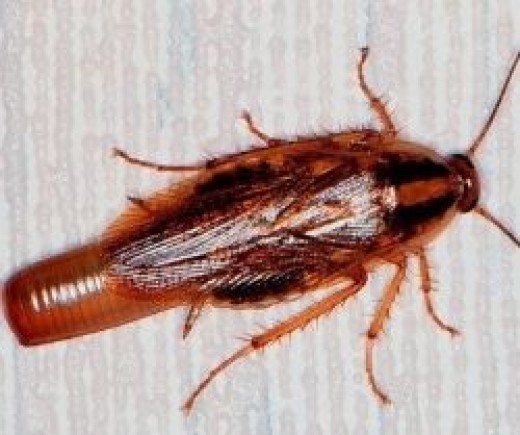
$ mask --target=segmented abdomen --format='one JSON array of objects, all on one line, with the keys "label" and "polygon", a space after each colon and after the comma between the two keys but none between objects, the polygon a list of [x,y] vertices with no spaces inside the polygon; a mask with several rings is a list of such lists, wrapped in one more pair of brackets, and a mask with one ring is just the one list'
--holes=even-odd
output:
[{"label": "segmented abdomen", "polygon": [[108,288],[103,270],[105,266],[98,246],[88,246],[40,262],[21,271],[6,283],[3,296],[6,317],[21,343],[25,345],[36,345],[91,333],[114,327],[151,314],[166,308],[160,304],[134,300],[122,297]]}]

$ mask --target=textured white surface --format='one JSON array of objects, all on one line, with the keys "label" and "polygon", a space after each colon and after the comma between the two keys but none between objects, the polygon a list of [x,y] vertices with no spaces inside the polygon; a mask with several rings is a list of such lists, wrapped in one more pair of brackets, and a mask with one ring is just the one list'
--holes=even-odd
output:
[{"label": "textured white surface", "polygon": [[[110,158],[110,147],[117,144],[137,155],[156,160],[180,163],[245,148],[252,140],[236,120],[240,110],[247,107],[266,132],[280,137],[370,123],[370,114],[358,88],[354,72],[359,47],[369,44],[372,50],[367,68],[369,82],[388,97],[403,135],[447,152],[464,150],[485,119],[514,53],[520,46],[520,10],[516,1],[255,1],[201,0],[105,1],[83,0],[0,1],[1,72],[0,101],[0,276],[5,277],[18,266],[93,238],[125,206],[125,194],[143,194],[172,181],[168,176],[130,168]],[[0,331],[0,434],[333,434],[344,433],[439,434],[516,434],[520,423],[520,287],[519,254],[504,237],[476,217],[463,216],[431,248],[438,291],[435,296],[440,313],[465,333],[454,341],[438,331],[424,314],[415,261],[376,353],[376,376],[394,400],[394,407],[381,409],[368,389],[364,372],[363,334],[389,270],[376,274],[362,295],[303,332],[228,370],[201,398],[188,420],[178,409],[204,372],[241,343],[236,339],[303,306],[305,301],[260,312],[206,311],[185,343],[179,338],[184,312],[177,310],[106,333],[35,349],[20,348],[4,323]],[[520,228],[520,150],[520,77],[518,73],[479,159],[484,188],[483,202],[513,228]]]}]

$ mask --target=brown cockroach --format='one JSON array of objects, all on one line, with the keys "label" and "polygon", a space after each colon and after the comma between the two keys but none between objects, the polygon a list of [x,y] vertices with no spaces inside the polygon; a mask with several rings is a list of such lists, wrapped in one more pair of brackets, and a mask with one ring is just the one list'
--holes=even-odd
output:
[{"label": "brown cockroach", "polygon": [[189,307],[183,333],[185,338],[205,306],[241,308],[261,308],[288,300],[321,287],[337,285],[337,291],[248,340],[246,344],[211,371],[185,402],[184,409],[190,410],[196,398],[220,372],[238,360],[305,326],[358,293],[367,282],[367,274],[380,264],[393,264],[397,271],[387,286],[366,334],[366,371],[371,389],[384,404],[390,401],[375,380],[372,358],[373,348],[401,286],[409,257],[416,256],[419,260],[422,290],[428,314],[440,328],[452,334],[458,331],[443,322],[435,312],[431,296],[432,287],[425,247],[460,213],[473,211],[497,227],[519,247],[520,241],[482,206],[478,204],[480,189],[479,178],[472,159],[493,121],[520,57],[517,53],[492,112],[482,129],[466,153],[445,157],[422,145],[401,139],[386,108],[365,82],[364,67],[369,49],[363,48],[357,70],[359,84],[383,130],[357,129],[291,141],[271,138],[256,127],[248,113],[242,115],[249,129],[266,146],[212,160],[200,166],[169,166],[140,160],[116,149],[115,154],[130,163],[162,171],[192,173],[181,182],[146,199],[129,198],[132,204],[108,229],[98,242],[24,268],[5,284],[4,305],[7,319],[22,345],[36,345],[104,330],[165,309],[182,305]]}]

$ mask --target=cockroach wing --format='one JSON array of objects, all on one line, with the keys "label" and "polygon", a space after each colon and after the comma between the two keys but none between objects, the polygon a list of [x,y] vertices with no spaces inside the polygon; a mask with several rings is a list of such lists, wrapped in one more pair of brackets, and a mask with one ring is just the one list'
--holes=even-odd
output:
[{"label": "cockroach wing", "polygon": [[[268,297],[286,294],[288,289],[297,291],[320,283],[326,277],[333,276],[335,269],[358,259],[373,247],[375,239],[386,229],[386,216],[391,208],[385,186],[379,186],[375,172],[358,170],[353,160],[343,159],[332,165],[327,155],[327,169],[316,173],[304,165],[297,172],[286,161],[284,167],[275,167],[264,162],[216,172],[193,181],[193,185],[183,186],[189,193],[173,187],[169,194],[173,197],[181,196],[185,199],[170,210],[156,209],[153,197],[143,204],[143,210],[133,210],[149,219],[131,239],[110,251],[109,278],[131,294],[143,296],[183,291],[193,295],[208,293],[235,303],[246,302],[260,302]],[[313,167],[318,167],[319,156],[312,159]]]}]

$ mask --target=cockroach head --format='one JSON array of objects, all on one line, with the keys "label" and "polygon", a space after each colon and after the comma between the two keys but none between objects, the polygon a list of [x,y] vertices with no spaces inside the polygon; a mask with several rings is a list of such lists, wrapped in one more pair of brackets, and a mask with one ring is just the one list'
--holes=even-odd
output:
[{"label": "cockroach head", "polygon": [[477,151],[480,147],[494,120],[513,76],[515,70],[520,60],[520,51],[518,51],[515,56],[505,80],[503,84],[496,102],[487,120],[465,154],[455,154],[450,156],[449,162],[451,166],[461,178],[461,184],[463,191],[457,206],[461,212],[466,212],[474,210],[477,206],[480,193],[480,185],[477,173],[471,159],[475,157]]},{"label": "cockroach head", "polygon": [[495,104],[487,120],[465,154],[454,154],[449,158],[450,166],[461,176],[463,192],[458,204],[458,209],[462,212],[466,212],[474,210],[478,202],[480,191],[480,183],[474,166],[471,159],[474,158],[495,119],[497,112],[503,100],[516,68],[520,60],[520,51],[518,51],[515,56],[499,94]]},{"label": "cockroach head", "polygon": [[456,207],[462,212],[473,211],[491,223],[501,231],[518,247],[520,247],[520,238],[515,235],[511,230],[507,228],[484,207],[478,203],[480,192],[480,185],[478,175],[472,161],[480,147],[494,120],[498,110],[503,100],[516,68],[520,61],[520,51],[517,51],[505,80],[503,84],[496,102],[487,120],[465,154],[454,154],[449,157],[449,163],[453,170],[459,175],[461,184],[461,195]]},{"label": "cockroach head", "polygon": [[460,178],[461,195],[457,203],[458,210],[464,213],[471,211],[476,207],[480,196],[480,183],[476,168],[471,160],[467,155],[461,154],[454,154],[450,156],[448,161],[451,168],[457,173]]},{"label": "cockroach head", "polygon": [[448,157],[449,165],[459,178],[461,193],[456,205],[458,210],[463,213],[472,211],[479,215],[495,226],[505,235],[518,247],[520,247],[520,239],[509,229],[495,217],[484,207],[478,204],[480,193],[480,183],[477,171],[470,157],[464,154],[453,154]]}]

